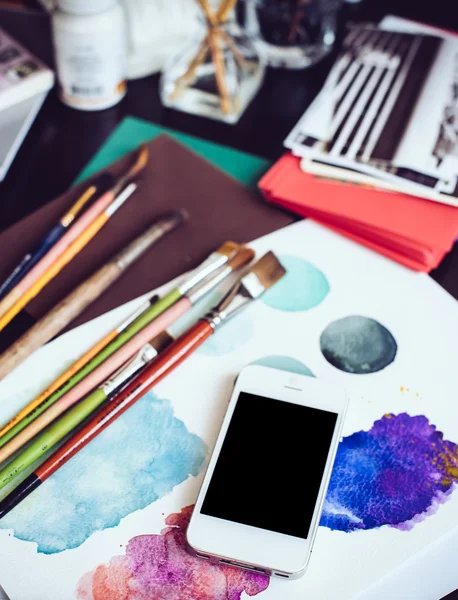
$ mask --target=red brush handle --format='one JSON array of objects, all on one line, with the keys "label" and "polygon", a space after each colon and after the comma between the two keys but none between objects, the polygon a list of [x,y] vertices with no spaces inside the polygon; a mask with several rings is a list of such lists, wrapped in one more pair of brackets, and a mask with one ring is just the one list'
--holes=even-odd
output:
[{"label": "red brush handle", "polygon": [[79,430],[41,465],[36,469],[35,474],[42,482],[46,479],[84,447],[141,397],[186,359],[190,355],[213,333],[213,329],[209,323],[203,320],[198,322],[168,347],[149,365],[142,370],[129,385],[105,405],[90,419],[84,427]]}]

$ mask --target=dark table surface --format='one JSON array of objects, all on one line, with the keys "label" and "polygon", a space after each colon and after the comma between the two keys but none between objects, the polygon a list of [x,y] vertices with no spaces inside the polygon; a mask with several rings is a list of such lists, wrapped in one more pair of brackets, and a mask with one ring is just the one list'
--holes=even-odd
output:
[{"label": "dark table surface", "polygon": [[[79,112],[65,106],[59,101],[55,89],[50,93],[5,179],[0,185],[0,231],[65,191],[72,183],[113,130],[125,116],[130,115],[274,160],[284,152],[282,141],[319,90],[333,61],[332,56],[313,68],[303,71],[269,70],[262,88],[237,125],[228,125],[170,110],[161,105],[158,92],[159,75],[129,82],[128,94],[120,104],[108,110],[93,113]],[[376,21],[388,14],[393,14],[458,31],[458,3],[454,0],[437,0],[428,3],[415,0],[365,0],[356,4],[346,4],[342,22],[368,20]],[[26,11],[0,8],[0,24],[38,56],[53,66],[53,58],[49,18],[39,10]],[[458,243],[431,276],[458,300]],[[458,590],[448,596],[446,600],[458,600]]]}]

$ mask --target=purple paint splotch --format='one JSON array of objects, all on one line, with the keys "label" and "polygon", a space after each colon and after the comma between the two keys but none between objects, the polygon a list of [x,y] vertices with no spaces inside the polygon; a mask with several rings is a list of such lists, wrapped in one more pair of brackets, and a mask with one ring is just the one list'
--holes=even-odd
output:
[{"label": "purple paint splotch", "polygon": [[101,565],[80,580],[76,596],[80,600],[182,600],[186,599],[203,600],[240,600],[243,591],[249,596],[254,596],[268,588],[269,577],[222,565],[213,564],[193,556],[186,549],[185,533],[193,508],[189,505],[179,513],[172,514],[166,520],[167,528],[157,535],[141,535],[130,540],[124,556],[114,556],[107,565]]},{"label": "purple paint splotch", "polygon": [[359,431],[343,439],[339,446],[320,524],[331,529],[348,532],[356,530],[367,530],[387,525],[407,531],[437,509],[438,505],[446,501],[458,481],[458,445],[443,439],[443,434],[423,416],[413,416],[403,413],[398,415],[388,414],[376,422],[369,431]]}]

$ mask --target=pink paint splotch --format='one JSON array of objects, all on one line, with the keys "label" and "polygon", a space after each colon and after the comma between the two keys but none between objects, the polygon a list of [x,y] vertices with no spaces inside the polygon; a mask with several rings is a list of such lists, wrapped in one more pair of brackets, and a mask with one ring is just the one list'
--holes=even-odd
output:
[{"label": "pink paint splotch", "polygon": [[77,591],[77,599],[82,600],[239,600],[243,591],[249,596],[254,596],[267,589],[270,580],[267,576],[251,573],[227,566],[214,564],[195,557],[186,550],[185,533],[194,506],[189,506],[182,509],[180,513],[170,514],[165,522],[169,526],[156,535],[144,535],[135,537],[128,543],[125,555],[113,557],[108,564],[99,566],[80,580]]}]

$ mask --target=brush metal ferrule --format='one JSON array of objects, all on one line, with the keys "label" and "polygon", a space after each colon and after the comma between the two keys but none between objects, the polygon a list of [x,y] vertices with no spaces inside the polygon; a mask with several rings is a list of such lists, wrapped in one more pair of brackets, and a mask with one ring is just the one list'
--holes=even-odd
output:
[{"label": "brush metal ferrule", "polygon": [[121,192],[107,209],[106,208],[105,214],[109,217],[111,217],[124,203],[135,191],[137,188],[137,184],[131,183]]},{"label": "brush metal ferrule", "polygon": [[228,256],[221,254],[218,252],[213,252],[202,264],[193,271],[191,273],[184,281],[177,286],[177,288],[181,295],[187,294],[196,286],[204,280],[204,279],[223,266],[228,262]]},{"label": "brush metal ferrule", "polygon": [[236,283],[222,299],[204,318],[211,326],[214,329],[218,328],[221,324],[231,318],[248,304],[263,294],[265,288],[255,273],[249,272]]},{"label": "brush metal ferrule", "polygon": [[125,383],[134,375],[149,362],[157,356],[158,351],[149,343],[142,347],[138,353],[117,371],[101,386],[106,396],[109,396]]},{"label": "brush metal ferrule", "polygon": [[209,312],[203,319],[209,323],[213,329],[216,329],[226,321],[231,318],[254,299],[250,297],[239,294],[234,297],[229,305],[225,309],[219,310],[216,308]]},{"label": "brush metal ferrule", "polygon": [[118,334],[126,329],[140,316],[154,304],[158,301],[159,297],[157,294],[152,293],[149,298],[142,304],[117,327]]},{"label": "brush metal ferrule", "polygon": [[265,290],[265,288],[259,279],[257,275],[253,272],[248,272],[241,280],[243,286],[253,299],[257,298],[263,294]]},{"label": "brush metal ferrule", "polygon": [[218,272],[208,280],[206,279],[196,286],[187,296],[189,300],[192,305],[196,304],[197,302],[209,293],[215,288],[223,281],[233,272],[231,266],[226,266]]}]

